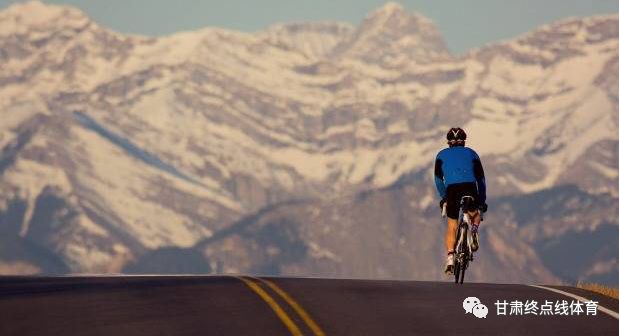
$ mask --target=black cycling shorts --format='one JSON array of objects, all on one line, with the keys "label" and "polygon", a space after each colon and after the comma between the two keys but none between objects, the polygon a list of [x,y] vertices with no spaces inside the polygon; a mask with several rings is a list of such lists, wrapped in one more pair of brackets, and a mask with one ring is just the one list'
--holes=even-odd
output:
[{"label": "black cycling shorts", "polygon": [[453,184],[448,186],[446,190],[447,198],[447,214],[448,218],[454,219],[458,219],[459,212],[461,199],[464,196],[472,196],[474,199],[473,205],[477,209],[479,204],[477,187],[477,183],[459,183],[457,184]]}]

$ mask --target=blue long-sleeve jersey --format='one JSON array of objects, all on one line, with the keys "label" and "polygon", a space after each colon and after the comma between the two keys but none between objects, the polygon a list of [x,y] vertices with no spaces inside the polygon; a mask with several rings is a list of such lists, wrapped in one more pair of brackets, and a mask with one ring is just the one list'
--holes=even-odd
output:
[{"label": "blue long-sleeve jersey", "polygon": [[470,148],[462,146],[456,146],[443,149],[437,155],[435,163],[435,184],[440,197],[445,199],[446,195],[446,190],[449,185],[460,183],[475,182],[477,185],[480,203],[485,203],[486,199],[486,186],[484,173],[480,158],[475,151]]}]

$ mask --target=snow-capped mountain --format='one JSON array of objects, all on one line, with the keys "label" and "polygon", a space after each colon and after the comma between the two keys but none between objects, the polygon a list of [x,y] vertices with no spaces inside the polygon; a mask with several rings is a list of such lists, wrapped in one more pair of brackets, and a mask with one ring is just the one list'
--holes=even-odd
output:
[{"label": "snow-capped mountain", "polygon": [[391,67],[413,62],[423,63],[441,60],[448,60],[450,56],[445,43],[437,28],[432,21],[416,13],[410,14],[400,5],[396,3],[388,3],[382,7],[370,13],[354,33],[335,47],[330,56],[334,58],[344,58],[357,59],[369,63],[377,63],[384,67]]},{"label": "snow-capped mountain", "polygon": [[[480,153],[487,172],[491,197],[521,197],[571,183],[594,199],[608,197],[611,209],[617,209],[619,162],[617,158],[619,112],[619,15],[568,19],[542,27],[515,39],[474,50],[463,56],[451,56],[436,26],[428,19],[390,3],[370,14],[358,27],[334,22],[281,24],[253,34],[211,28],[156,38],[118,34],[97,24],[75,8],[42,4],[35,1],[14,5],[0,12],[0,179],[2,228],[28,256],[16,260],[3,253],[5,264],[28,270],[90,272],[119,271],[153,251],[165,247],[199,248],[214,261],[228,250],[262,246],[244,238],[214,239],[248,221],[247,217],[293,201],[317,203],[315,212],[328,205],[342,207],[365,193],[405,185],[417,209],[383,225],[391,233],[402,225],[420,225],[421,219],[407,215],[428,215],[436,202],[430,175],[435,153],[443,146],[444,132],[453,125],[461,125],[469,134],[469,144]],[[530,249],[529,257],[540,279],[556,279],[535,253],[534,240],[524,237],[517,243]],[[353,254],[338,257],[337,243],[322,252],[314,235],[300,235],[301,244],[356,265]],[[309,263],[290,272],[303,275],[319,269],[322,275],[352,275],[350,268],[320,269]],[[223,271],[247,271],[257,253],[224,262]],[[352,272],[358,276],[415,277],[416,273],[380,272]],[[508,267],[518,256],[512,253],[512,259],[497,259],[486,267]],[[574,232],[597,229],[593,224],[583,227],[565,224]],[[439,240],[424,252],[441,252]],[[319,230],[338,230],[337,220]],[[369,252],[379,261],[381,248]],[[307,219],[299,209],[299,224]],[[616,261],[610,272],[618,272]]]}]

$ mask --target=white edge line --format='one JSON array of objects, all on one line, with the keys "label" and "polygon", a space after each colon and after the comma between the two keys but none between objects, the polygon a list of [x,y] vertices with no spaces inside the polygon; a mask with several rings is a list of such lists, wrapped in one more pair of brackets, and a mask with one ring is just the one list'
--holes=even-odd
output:
[{"label": "white edge line", "polygon": [[[590,300],[586,298],[567,292],[557,289],[543,286],[533,285],[529,285],[527,286],[543,289],[561,294],[571,297],[585,303]],[[609,309],[598,304],[597,309],[605,313],[618,320],[619,320],[619,313],[616,312]]]}]

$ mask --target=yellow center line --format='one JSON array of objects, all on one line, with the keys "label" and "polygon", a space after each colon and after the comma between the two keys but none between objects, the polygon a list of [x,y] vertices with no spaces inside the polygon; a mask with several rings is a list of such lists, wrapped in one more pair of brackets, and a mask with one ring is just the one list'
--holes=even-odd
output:
[{"label": "yellow center line", "polygon": [[325,333],[303,308],[287,293],[281,288],[271,281],[265,279],[257,278],[253,278],[264,283],[268,286],[287,302],[293,309],[303,320],[316,336],[325,336]]},{"label": "yellow center line", "polygon": [[288,315],[274,299],[267,293],[257,284],[253,281],[249,279],[240,276],[236,278],[242,281],[252,290],[267,303],[279,318],[282,322],[288,329],[293,336],[303,336],[300,330],[297,326]]}]

